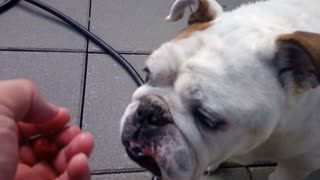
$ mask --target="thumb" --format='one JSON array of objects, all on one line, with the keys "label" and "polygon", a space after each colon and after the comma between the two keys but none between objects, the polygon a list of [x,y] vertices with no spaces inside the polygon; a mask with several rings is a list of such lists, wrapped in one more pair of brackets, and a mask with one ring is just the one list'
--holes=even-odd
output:
[{"label": "thumb", "polygon": [[16,121],[39,122],[52,119],[57,115],[59,109],[56,107],[46,102],[40,94],[35,85],[31,81],[27,80],[12,80],[10,81],[0,81],[0,114],[8,117]]}]

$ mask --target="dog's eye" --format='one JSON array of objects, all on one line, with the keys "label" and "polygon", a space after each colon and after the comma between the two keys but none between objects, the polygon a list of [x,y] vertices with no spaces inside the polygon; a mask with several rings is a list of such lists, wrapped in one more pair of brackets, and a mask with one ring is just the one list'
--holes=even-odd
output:
[{"label": "dog's eye", "polygon": [[143,70],[146,74],[145,81],[146,82],[148,82],[150,79],[150,69],[148,67],[144,67]]},{"label": "dog's eye", "polygon": [[195,119],[199,121],[202,125],[216,131],[225,129],[227,125],[227,121],[225,120],[220,116],[216,113],[207,111],[207,110],[201,107],[195,107],[197,108],[193,108],[192,113]]}]

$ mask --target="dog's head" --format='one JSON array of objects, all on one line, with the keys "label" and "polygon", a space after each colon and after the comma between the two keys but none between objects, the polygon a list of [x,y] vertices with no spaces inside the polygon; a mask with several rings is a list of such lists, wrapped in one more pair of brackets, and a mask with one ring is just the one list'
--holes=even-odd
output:
[{"label": "dog's head", "polygon": [[[201,175],[208,165],[217,165],[231,157],[247,153],[268,139],[276,127],[282,113],[296,101],[301,93],[319,85],[320,53],[319,36],[315,34],[300,32],[279,37],[258,31],[247,34],[245,38],[234,32],[227,33],[215,28],[219,26],[218,22],[213,21],[220,9],[214,1],[200,0],[197,11],[190,17],[188,28],[175,39],[164,44],[150,56],[146,63],[145,70],[147,74],[146,83],[135,91],[130,104],[127,108],[121,120],[121,138],[129,156],[140,165],[163,179],[190,180]],[[180,7],[185,7],[187,2],[195,2],[191,0],[178,0],[175,4],[168,19],[175,20],[181,17],[183,13]]]}]

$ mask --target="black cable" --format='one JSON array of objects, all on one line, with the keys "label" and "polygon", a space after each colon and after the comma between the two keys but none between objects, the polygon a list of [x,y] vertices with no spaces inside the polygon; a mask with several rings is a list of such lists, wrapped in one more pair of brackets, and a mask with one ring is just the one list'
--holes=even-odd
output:
[{"label": "black cable", "polygon": [[6,1],[1,4],[0,5],[0,14],[4,13],[5,12],[10,9],[17,4],[20,0],[10,0]]},{"label": "black cable", "polygon": [[[88,30],[80,24],[61,12],[54,8],[44,3],[37,0],[25,0],[25,1],[34,5],[52,14],[61,19],[73,27],[79,32],[91,40],[103,49],[126,70],[136,83],[139,87],[140,86],[144,83],[142,79],[133,67],[118,53],[110,46],[97,36]],[[0,15],[2,11],[3,12],[4,12],[16,4],[20,0],[9,0],[0,5]]]}]

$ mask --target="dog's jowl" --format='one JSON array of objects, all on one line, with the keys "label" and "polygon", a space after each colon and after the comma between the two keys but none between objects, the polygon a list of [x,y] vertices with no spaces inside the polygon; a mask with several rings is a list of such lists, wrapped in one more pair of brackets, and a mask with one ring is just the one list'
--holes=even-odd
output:
[{"label": "dog's jowl", "polygon": [[165,180],[197,180],[209,166],[214,169],[227,160],[245,164],[257,161],[273,161],[279,163],[274,172],[269,176],[269,180],[302,180],[312,172],[320,168],[320,63],[320,0],[268,0],[244,5],[230,12],[224,12],[219,4],[214,0],[176,0],[171,9],[167,20],[176,21],[183,17],[185,9],[192,5],[199,8],[191,15],[187,27],[175,38],[165,43],[150,55],[145,64],[145,70],[148,74],[146,83],[137,89],[132,96],[132,100],[126,109],[122,118],[120,131],[123,144],[130,158],[143,167]]}]

